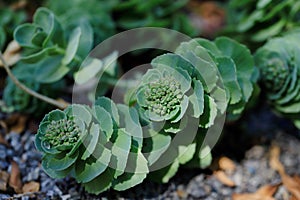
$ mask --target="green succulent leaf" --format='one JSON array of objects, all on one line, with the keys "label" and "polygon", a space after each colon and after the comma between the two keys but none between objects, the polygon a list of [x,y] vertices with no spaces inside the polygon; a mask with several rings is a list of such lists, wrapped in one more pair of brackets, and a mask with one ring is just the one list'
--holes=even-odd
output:
[{"label": "green succulent leaf", "polygon": [[93,59],[89,59],[89,60],[84,62],[85,65],[77,72],[74,75],[75,82],[80,85],[81,84],[83,84],[95,77],[98,72],[100,72],[101,69],[103,69],[103,63],[101,60],[94,58]]},{"label": "green succulent leaf", "polygon": [[95,115],[100,125],[100,129],[105,132],[108,141],[110,139],[113,133],[113,121],[109,112],[108,112],[102,107],[98,106],[94,106],[93,111],[94,109]]},{"label": "green succulent leaf", "polygon": [[212,159],[211,150],[209,146],[205,146],[204,148],[199,151],[199,157],[200,163],[199,164],[200,168],[204,168],[202,169],[209,167],[212,161]]},{"label": "green succulent leaf", "polygon": [[42,46],[44,47],[48,46],[48,45],[51,40],[56,43],[62,46],[64,45],[63,35],[62,27],[61,26],[57,20],[55,16],[51,11],[46,8],[38,8],[33,17],[33,20],[35,24],[42,28],[43,31],[47,33],[48,37],[44,40]]},{"label": "green succulent leaf", "polygon": [[125,130],[119,129],[116,137],[114,140],[113,145],[111,149],[112,155],[114,157],[112,157],[110,166],[115,169],[116,169],[116,172],[114,176],[116,178],[122,174],[124,173],[127,164],[127,160],[130,153],[130,149],[132,144],[131,139],[130,133],[126,132]]},{"label": "green succulent leaf", "polygon": [[167,149],[171,143],[171,138],[172,137],[166,134],[158,133],[152,129],[147,130],[150,132],[149,137],[145,139],[144,140],[143,148],[143,152],[150,166],[157,161],[160,157]]},{"label": "green succulent leaf", "polygon": [[66,154],[62,152],[62,153],[57,154],[53,155],[54,154],[48,155],[43,156],[47,158],[48,159],[44,160],[43,160],[48,168],[50,168],[56,171],[59,171],[64,170],[71,166],[76,160],[78,156],[79,152],[77,151],[76,153],[71,156],[66,156]]},{"label": "green succulent leaf", "polygon": [[90,130],[87,136],[83,142],[83,145],[85,145],[85,149],[86,148],[81,158],[83,160],[85,160],[91,156],[95,150],[96,147],[99,139],[99,134],[102,134],[99,129],[100,129],[98,125],[96,125],[93,123],[90,128]]},{"label": "green succulent leaf", "polygon": [[117,178],[113,185],[113,188],[118,191],[122,191],[130,188],[142,182],[146,177],[149,171],[147,161],[143,155],[139,150],[137,153],[130,153],[129,156],[128,160],[127,169],[125,170],[129,171]]},{"label": "green succulent leaf", "polygon": [[151,175],[151,179],[154,180],[164,183],[168,183],[171,178],[175,175],[179,168],[180,164],[178,160],[176,159],[172,164],[159,170],[160,171],[156,171],[150,174]]},{"label": "green succulent leaf", "polygon": [[79,43],[81,36],[81,30],[78,26],[71,34],[69,40],[66,50],[65,56],[64,57],[61,62],[62,62],[63,65],[67,65],[72,61],[75,56],[78,49]]},{"label": "green succulent leaf", "polygon": [[69,175],[71,171],[72,168],[71,167],[64,170],[54,170],[51,168],[47,166],[47,162],[42,162],[42,166],[43,170],[45,170],[46,173],[52,178],[63,178]]},{"label": "green succulent leaf", "polygon": [[184,164],[186,163],[192,159],[196,151],[196,145],[194,142],[193,144],[186,146],[179,146],[179,151],[178,160],[180,164]]},{"label": "green succulent leaf", "polygon": [[281,37],[271,39],[263,46],[256,51],[255,56],[255,62],[260,70],[261,76],[261,82],[267,90],[267,97],[273,108],[275,112],[287,117],[294,121],[297,127],[299,118],[296,114],[299,112],[299,97],[300,85],[298,80],[300,72],[298,67],[300,60],[297,55],[300,53],[300,48],[296,44],[296,42],[300,37],[299,31],[295,30]]},{"label": "green succulent leaf", "polygon": [[118,112],[118,108],[117,107],[113,101],[106,97],[100,97],[94,102],[95,106],[97,106],[97,105],[103,108],[109,113],[111,114],[114,123],[114,127],[119,127],[120,119]]},{"label": "green succulent leaf", "polygon": [[236,72],[236,68],[234,63],[230,58],[224,57],[218,57],[217,60],[219,64],[218,68],[221,75],[223,79],[223,83],[224,83],[227,94],[226,96],[230,98],[230,104],[234,104],[239,102],[241,100],[242,96],[241,89],[237,80],[237,77],[234,75],[238,72]]},{"label": "green succulent leaf", "polygon": [[107,190],[112,186],[113,176],[113,170],[112,170],[108,168],[102,174],[98,176],[94,179],[89,182],[83,184],[84,187],[87,192],[92,193],[97,195]]},{"label": "green succulent leaf", "polygon": [[192,106],[193,113],[193,117],[198,118],[203,114],[204,108],[204,89],[200,81],[194,79],[193,81],[194,87],[192,95],[189,96],[189,100]]},{"label": "green succulent leaf", "polygon": [[44,58],[41,62],[38,63],[39,67],[37,68],[35,72],[36,76],[36,80],[41,83],[51,83],[55,82],[59,80],[67,74],[70,70],[70,68],[66,66],[61,63],[62,56],[51,56],[53,57],[48,57]]},{"label": "green succulent leaf", "polygon": [[34,35],[40,31],[40,29],[37,25],[27,24],[22,24],[15,29],[14,33],[14,37],[16,41],[21,45],[19,46],[30,48],[34,48],[38,47],[36,45],[32,43],[33,38],[33,34]]},{"label": "green succulent leaf", "polygon": [[84,161],[82,160],[77,160],[75,167],[75,177],[78,182],[83,183],[89,182],[99,175],[103,173],[107,168],[109,164],[111,157],[111,152],[98,142],[96,146],[95,150],[89,158]]},{"label": "green succulent leaf", "polygon": [[207,95],[204,95],[204,101],[205,105],[204,107],[204,111],[203,115],[200,116],[200,122],[199,127],[206,128],[207,128],[213,125],[214,123],[215,118],[217,115],[217,105],[211,97]]},{"label": "green succulent leaf", "polygon": [[142,129],[139,123],[139,116],[135,108],[130,108],[124,105],[120,104],[116,106],[117,107],[119,111],[120,121],[120,127],[124,127],[126,132],[132,136],[133,138],[137,143],[137,148],[141,148],[142,144],[142,140],[143,136]]}]

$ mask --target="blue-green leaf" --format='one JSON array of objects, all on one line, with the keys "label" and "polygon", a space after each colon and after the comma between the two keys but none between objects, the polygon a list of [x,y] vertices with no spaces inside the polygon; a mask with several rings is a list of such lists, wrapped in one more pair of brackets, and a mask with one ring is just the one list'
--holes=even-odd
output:
[{"label": "blue-green leaf", "polygon": [[81,37],[81,30],[78,26],[71,34],[69,39],[65,54],[65,55],[61,61],[63,65],[68,65],[74,58],[78,49],[80,37]]},{"label": "blue-green leaf", "polygon": [[37,81],[43,83],[51,83],[55,82],[59,80],[67,74],[70,70],[70,68],[66,66],[61,64],[61,62],[62,56],[53,56],[51,57],[47,57],[37,64],[38,65],[37,68],[35,72],[35,76]]}]

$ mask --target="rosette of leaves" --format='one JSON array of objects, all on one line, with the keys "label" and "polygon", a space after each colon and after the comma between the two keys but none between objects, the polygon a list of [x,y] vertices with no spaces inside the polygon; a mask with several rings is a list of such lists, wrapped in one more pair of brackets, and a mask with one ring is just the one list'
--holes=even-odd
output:
[{"label": "rosette of leaves", "polygon": [[254,65],[254,59],[249,50],[246,46],[239,43],[229,38],[225,37],[219,37],[212,41],[200,38],[194,40],[206,49],[214,59],[215,61],[222,80],[226,91],[227,101],[227,113],[226,120],[234,120],[238,119],[244,110],[251,97],[253,92],[259,90],[258,86],[256,85],[257,79],[258,69]]},{"label": "rosette of leaves", "polygon": [[[113,20],[111,15],[113,7],[118,3],[117,0],[103,1],[105,0],[92,0],[87,3],[83,0],[68,0],[64,1],[56,0],[52,0],[47,2],[46,6],[50,9],[57,15],[61,22],[64,28],[68,31],[72,31],[78,25],[80,21],[84,20],[88,21],[91,25],[93,29],[94,43],[98,44],[109,37],[115,34],[115,24]],[[71,9],[69,8],[72,4]]]},{"label": "rosette of leaves", "polygon": [[88,192],[98,194],[110,188],[117,190],[125,190],[143,181],[148,173],[148,168],[147,161],[141,152],[142,148],[142,130],[139,124],[138,115],[134,108],[130,108],[123,105],[116,105],[109,98],[102,97],[97,100],[92,108],[81,105],[73,105],[67,108],[65,111],[55,110],[46,115],[40,125],[38,133],[36,136],[36,148],[43,153],[42,165],[47,174],[54,178],[62,178],[69,175],[75,178],[77,182],[82,183],[85,188]]},{"label": "rosette of leaves", "polygon": [[9,8],[2,6],[4,7],[0,8],[0,50],[3,48],[7,41],[10,41],[13,37],[13,31],[16,27],[18,25],[22,23],[26,20],[26,16],[25,12],[21,10],[19,11],[15,11]]},{"label": "rosette of leaves", "polygon": [[37,81],[43,83],[50,83],[58,81],[62,78],[71,70],[75,67],[79,67],[84,58],[87,56],[92,47],[93,41],[93,31],[88,21],[84,20],[80,21],[74,29],[67,35],[61,24],[53,12],[45,8],[38,8],[34,15],[32,23],[26,23],[19,26],[15,29],[14,36],[15,39],[23,49],[23,56],[21,60],[26,63],[33,63],[37,66],[32,77]]},{"label": "rosette of leaves", "polygon": [[120,0],[114,7],[113,13],[115,17],[116,25],[122,30],[126,30],[141,27],[161,27],[173,29],[189,35],[193,36],[197,34],[195,30],[192,26],[186,14],[182,11],[183,7],[187,4],[188,0],[178,0],[174,1],[158,0],[150,0],[146,2],[141,0],[134,0],[124,1]]},{"label": "rosette of leaves", "polygon": [[[152,173],[152,177],[163,182],[167,182],[176,172],[181,164],[185,164],[193,158],[198,156],[201,149],[197,149],[196,141],[197,135],[205,135],[207,129],[214,124],[217,114],[224,113],[226,108],[226,92],[220,85],[218,81],[220,77],[218,74],[216,64],[207,51],[199,45],[199,51],[195,52],[194,49],[181,48],[181,45],[175,53],[170,53],[159,56],[152,61],[153,69],[148,70],[146,74],[141,78],[141,83],[136,91],[136,106],[140,114],[143,125],[150,125],[149,131],[155,137],[148,137],[145,143],[151,144],[151,148],[147,149],[145,144],[145,152],[149,152],[148,160],[150,167],[156,168],[161,162],[167,159],[170,164],[162,169]],[[206,167],[205,164],[199,162],[198,167]],[[163,124],[159,130],[156,129],[157,124]],[[134,101],[134,97],[130,100]]]},{"label": "rosette of leaves", "polygon": [[[32,96],[21,89],[8,77],[6,81],[6,86],[3,93],[3,98],[5,105],[8,109],[2,111],[11,112],[21,112],[29,114],[33,114],[37,116],[41,115],[48,111],[52,109],[48,104]],[[64,81],[60,81],[55,83],[49,84],[42,84],[32,79],[32,74],[36,67],[32,64],[26,64],[20,61],[12,70],[12,72],[17,79],[29,88],[34,91],[52,98],[58,98],[59,94],[61,94],[61,91],[64,86]]]},{"label": "rosette of leaves", "polygon": [[300,9],[300,2],[296,0],[290,0],[286,1],[284,0],[249,0],[241,1],[235,0],[229,2],[229,10],[228,8],[229,17],[228,21],[229,25],[225,30],[228,34],[233,35],[238,39],[244,43],[250,43],[254,44],[260,42],[265,42],[268,38],[273,37],[279,35],[283,32],[291,29],[298,26],[300,17],[299,13]]},{"label": "rosette of leaves", "polygon": [[[248,49],[244,46],[228,38],[219,38],[212,42],[202,39],[195,39],[188,42],[183,42],[174,53],[170,53],[159,56],[152,61],[153,69],[148,70],[146,74],[141,78],[141,83],[136,92],[136,97],[132,98],[130,104],[134,104],[134,99],[136,98],[136,106],[145,125],[152,124],[163,123],[161,130],[151,130],[152,134],[156,136],[144,141],[152,144],[152,150],[157,146],[165,146],[155,155],[150,152],[149,161],[150,167],[163,160],[172,157],[173,161],[170,165],[152,174],[157,179],[166,182],[175,174],[180,164],[188,163],[191,166],[205,168],[210,164],[211,160],[210,149],[208,145],[202,145],[206,132],[214,123],[218,116],[223,114],[227,111],[231,119],[237,119],[241,114],[252,93],[255,80],[251,80],[255,70],[253,59]],[[193,135],[190,130],[199,132]],[[169,142],[173,139],[175,143]],[[154,131],[159,131],[155,135]],[[191,126],[196,126],[192,129],[191,130]],[[164,141],[165,145],[161,145]]]},{"label": "rosette of leaves", "polygon": [[298,55],[300,51],[300,49],[297,44],[300,38],[300,32],[298,29],[287,34],[282,37],[274,38],[268,41],[265,45],[258,49],[255,55],[255,62],[258,67],[260,71],[260,80],[262,85],[265,89],[266,93],[266,97],[272,106],[274,111],[293,120],[295,125],[300,128],[299,108],[300,102],[300,94],[299,96],[300,87],[299,76],[300,78],[299,66],[300,60]]}]

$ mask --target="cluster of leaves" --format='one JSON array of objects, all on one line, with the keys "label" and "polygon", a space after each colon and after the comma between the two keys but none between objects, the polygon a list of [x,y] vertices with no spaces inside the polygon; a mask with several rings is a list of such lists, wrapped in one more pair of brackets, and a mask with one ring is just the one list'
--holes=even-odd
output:
[{"label": "cluster of leaves", "polygon": [[[71,105],[65,111],[55,110],[46,115],[40,125],[35,144],[38,150],[43,152],[42,165],[47,174],[54,178],[61,178],[70,175],[83,185],[88,192],[97,194],[111,188],[118,190],[125,190],[142,182],[149,171],[146,158],[141,154],[143,141],[142,134],[142,129],[139,124],[138,115],[134,108],[130,108],[124,105],[116,105],[109,99],[105,97],[100,97],[94,104],[92,108],[82,105]],[[134,128],[134,134],[131,133]]]},{"label": "cluster of leaves", "polygon": [[[54,0],[45,2],[46,8],[38,8],[34,14],[32,23],[26,23],[22,24],[26,16],[24,12],[17,13],[7,8],[1,8],[0,33],[0,48],[4,47],[6,40],[13,35],[15,39],[22,48],[22,55],[20,68],[30,66],[30,74],[21,77],[25,85],[30,86],[27,82],[34,82],[37,86],[30,89],[37,90],[41,93],[45,85],[58,82],[64,78],[73,79],[78,83],[83,83],[80,77],[85,76],[87,71],[97,68],[95,74],[100,74],[104,77],[100,82],[106,87],[101,87],[97,93],[101,95],[105,94],[110,85],[103,80],[117,77],[116,69],[112,67],[103,74],[102,69],[106,69],[102,64],[110,64],[115,66],[116,64],[106,63],[93,58],[85,59],[89,52],[94,46],[118,31],[144,26],[160,26],[172,28],[192,35],[193,30],[187,20],[186,15],[177,12],[186,4],[186,1],[179,1],[175,3],[160,1],[151,1],[144,3],[137,1],[131,1],[125,2],[116,0],[112,1],[93,0],[87,4],[86,1],[80,0],[73,1],[69,0],[64,1]],[[13,102],[20,102],[17,96],[27,95],[7,80],[9,87],[5,88],[5,103],[11,110],[34,113],[35,111],[28,101],[22,103],[22,106],[15,105]],[[78,74],[73,74],[80,66],[85,69]],[[10,97],[8,95],[15,91],[23,94]],[[125,21],[124,15],[129,17]],[[68,9],[71,4],[73,9]],[[59,94],[58,90],[57,92],[53,94]],[[49,97],[57,97],[50,95]]]},{"label": "cluster of leaves", "polygon": [[17,11],[7,7],[1,7],[0,10],[0,50],[2,50],[6,44],[6,43],[12,39],[13,32],[17,25],[21,24],[22,23],[26,20],[26,16],[25,12],[21,10]]},{"label": "cluster of leaves", "polygon": [[[228,38],[222,37],[212,42],[201,38],[195,39],[188,42],[183,42],[174,53],[170,53],[159,56],[152,61],[152,65],[155,69],[150,69],[142,78],[141,83],[136,92],[136,106],[144,123],[157,127],[156,123],[164,123],[162,130],[157,134],[170,135],[175,144],[166,139],[159,142],[164,148],[168,148],[159,158],[157,162],[173,158],[171,164],[161,170],[152,173],[156,180],[160,180],[165,183],[174,175],[178,169],[180,164],[186,164],[190,166],[204,168],[210,164],[211,160],[210,150],[208,145],[203,145],[203,140],[208,129],[213,126],[218,116],[227,112],[230,120],[238,118],[242,112],[253,91],[253,86],[256,81],[252,77],[255,71],[253,59],[248,49],[244,46]],[[194,139],[191,132],[199,130]],[[177,147],[177,151],[173,150]]]},{"label": "cluster of leaves", "polygon": [[[53,108],[46,103],[37,99],[24,91],[17,86],[15,84],[9,77],[7,80],[7,84],[4,91],[3,95],[3,99],[6,105],[2,110],[6,112],[21,112],[26,113],[33,114],[37,116],[43,115],[45,112],[49,111]],[[64,81],[62,80],[50,84],[37,82],[32,78],[32,74],[33,74],[36,66],[33,64],[27,64],[20,62],[12,69],[12,71],[16,78],[20,81],[26,86],[34,91],[49,97],[55,98],[59,98],[59,93],[60,95],[62,89],[65,85]]]},{"label": "cluster of leaves", "polygon": [[[166,1],[162,0],[150,0],[146,2],[139,0],[131,0],[127,1],[119,0],[112,0],[108,2],[103,0],[93,0],[88,4],[83,0],[74,0],[76,1],[68,0],[64,1],[52,0],[45,5],[59,16],[63,24],[67,26],[72,26],[72,24],[76,24],[78,20],[85,18],[89,20],[94,30],[96,44],[97,44],[117,32],[142,27],[161,27],[174,29],[191,36],[196,34],[195,30],[192,26],[187,16],[183,11],[183,7],[189,2],[186,0]],[[72,5],[72,9],[69,9],[69,5]]]},{"label": "cluster of leaves", "polygon": [[236,39],[237,39],[245,43],[254,44],[252,43],[264,42],[271,37],[280,35],[283,32],[291,29],[298,26],[299,24],[300,17],[299,13],[300,9],[300,2],[296,0],[246,0],[244,1],[234,0],[229,2],[229,11],[228,9],[229,17],[228,22],[229,24],[226,30],[227,34],[234,35]]},{"label": "cluster of leaves", "polygon": [[287,33],[284,36],[271,39],[255,53],[255,62],[261,73],[261,80],[262,84],[265,88],[267,98],[273,107],[274,111],[284,116],[292,119],[297,127],[300,128],[299,107],[300,109],[300,97],[299,93],[300,89],[300,84],[299,80],[300,74],[300,61],[299,56],[300,50],[298,45],[297,45],[300,38],[300,30],[296,29]]},{"label": "cluster of leaves", "polygon": [[149,176],[166,183],[177,171],[180,165],[185,164],[195,167],[205,168],[211,163],[210,145],[202,145],[208,129],[213,126],[218,115],[225,114],[226,110],[231,115],[236,116],[240,115],[252,92],[254,82],[251,78],[255,70],[251,54],[246,47],[228,38],[219,38],[212,42],[202,39],[197,39],[182,43],[174,53],[170,53],[159,56],[152,60],[152,68],[147,71],[136,88],[127,92],[126,99],[127,105],[120,104],[116,105],[109,99],[101,96],[94,104],[92,108],[81,105],[72,105],[64,111],[55,110],[46,115],[40,125],[36,140],[37,149],[44,153],[42,164],[46,172],[52,177],[59,178],[69,175],[84,185],[87,191],[97,194],[111,188],[118,190],[124,190],[142,182],[150,171],[154,171]]},{"label": "cluster of leaves", "polygon": [[[116,33],[116,26],[113,20],[112,15],[112,11],[114,6],[119,2],[116,0],[104,1],[106,0],[92,0],[88,3],[83,0],[67,0],[63,1],[57,0],[52,0],[47,2],[45,6],[54,12],[59,19],[63,26],[65,30],[70,31],[75,27],[79,25],[77,24],[82,21],[88,21],[93,29],[94,43],[96,45]],[[72,5],[72,9],[70,9],[70,5]]]},{"label": "cluster of leaves", "polygon": [[[78,70],[80,65],[84,69],[96,65],[99,71],[104,68],[102,62],[95,58],[86,58],[92,48],[94,43],[93,36],[93,29],[88,19],[83,18],[75,23],[74,21],[68,25],[63,26],[53,12],[46,8],[41,7],[34,14],[32,23],[25,23],[17,27],[14,32],[14,38],[22,48],[22,56],[18,65],[14,67],[13,73],[18,78],[27,86],[33,90],[53,98],[57,98],[61,93],[64,86],[63,83],[67,74],[69,78],[74,79],[74,72]],[[31,97],[12,83],[11,79],[8,79],[3,98],[10,111],[18,111],[30,113],[36,113],[36,111],[43,113],[45,110],[32,104],[38,100]],[[22,72],[26,69],[26,73]],[[79,76],[82,73],[78,72]]]},{"label": "cluster of leaves", "polygon": [[179,31],[188,35],[193,36],[197,34],[195,28],[193,28],[186,14],[181,10],[188,2],[188,0],[178,0],[174,1],[158,0],[150,0],[146,2],[139,0],[134,0],[124,1],[120,0],[114,7],[114,14],[116,17],[116,23],[118,27],[124,30],[140,27],[146,27],[144,26],[155,27],[161,27],[168,28]]}]

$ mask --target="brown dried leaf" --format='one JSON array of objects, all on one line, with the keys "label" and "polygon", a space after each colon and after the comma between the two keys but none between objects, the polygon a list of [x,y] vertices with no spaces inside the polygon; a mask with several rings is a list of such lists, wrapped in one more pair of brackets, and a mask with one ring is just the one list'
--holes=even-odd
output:
[{"label": "brown dried leaf", "polygon": [[59,98],[55,100],[59,101],[58,102],[63,104],[66,109],[70,104],[70,103],[61,98]]},{"label": "brown dried leaf", "polygon": [[[15,64],[19,61],[21,56],[20,57],[20,52],[21,48],[18,43],[14,40],[10,42],[7,47],[3,54],[3,57],[6,62],[9,66],[11,66]],[[0,63],[0,67],[3,67],[3,64],[1,60]]]},{"label": "brown dried leaf", "polygon": [[0,128],[1,126],[4,131],[3,135],[4,134],[7,134],[8,132],[8,128],[5,122],[6,121],[0,120]]},{"label": "brown dried leaf", "polygon": [[26,124],[28,117],[28,116],[17,114],[11,114],[5,121],[5,123],[8,128],[8,133],[10,132],[21,133],[25,130]]},{"label": "brown dried leaf", "polygon": [[299,185],[300,183],[300,176],[296,175],[294,175],[293,178]]},{"label": "brown dried leaf", "polygon": [[236,165],[235,164],[232,160],[227,157],[223,156],[225,157],[221,157],[219,160],[219,167],[221,170],[228,171],[232,172],[233,171],[236,169]]},{"label": "brown dried leaf", "polygon": [[219,30],[220,30],[225,23],[225,12],[223,8],[222,8],[216,3],[212,1],[204,1],[190,0],[187,6],[191,14],[190,15],[190,19],[195,28],[199,29],[200,30],[202,35],[208,36],[212,36],[213,35]]},{"label": "brown dried leaf", "polygon": [[8,147],[10,146],[10,145],[3,136],[4,135],[0,134],[0,144],[2,144]]},{"label": "brown dried leaf", "polygon": [[298,176],[292,177],[286,174],[285,171],[283,164],[281,163],[279,159],[280,155],[280,149],[278,146],[274,145],[271,147],[270,154],[270,166],[280,174],[283,184],[286,188],[296,199],[300,199],[300,179]]},{"label": "brown dried leaf", "polygon": [[24,185],[22,189],[23,191],[23,193],[34,192],[38,192],[40,189],[40,183],[34,181],[30,181],[32,182],[29,182],[25,184]]},{"label": "brown dried leaf", "polygon": [[179,198],[184,199],[186,199],[188,195],[186,192],[180,189],[179,188],[176,192],[179,197]]},{"label": "brown dried leaf", "polygon": [[10,5],[10,8],[14,10],[22,9],[26,7],[28,3],[26,0],[21,0],[19,1],[18,1]]},{"label": "brown dried leaf", "polygon": [[235,193],[232,195],[232,199],[235,200],[275,200],[275,198],[273,198],[273,196],[276,192],[281,184],[280,182],[279,184],[273,185],[267,185],[263,186],[260,188],[254,193],[249,193],[239,194]]},{"label": "brown dried leaf", "polygon": [[9,175],[8,173],[4,171],[0,171],[0,190],[2,191],[6,191],[7,189],[7,184],[9,179]]},{"label": "brown dried leaf", "polygon": [[270,161],[270,167],[275,170],[279,172],[279,174],[284,174],[285,172],[284,166],[282,164],[279,159],[280,157],[280,148],[276,145],[272,145],[271,149],[270,150],[270,158],[269,163]]},{"label": "brown dried leaf", "polygon": [[297,181],[299,181],[296,177],[296,179],[284,173],[284,174],[281,175],[282,180],[283,184],[286,188],[296,199],[300,199],[300,183]]},{"label": "brown dried leaf", "polygon": [[13,189],[14,187],[15,192],[18,193],[22,193],[22,186],[21,175],[20,170],[18,165],[15,161],[11,161],[11,172],[9,180],[9,184]]},{"label": "brown dried leaf", "polygon": [[292,196],[291,196],[289,200],[298,200],[296,197]]},{"label": "brown dried leaf", "polygon": [[236,186],[236,184],[226,175],[224,171],[218,170],[219,171],[214,171],[214,173],[213,173],[216,178],[222,183],[227,186],[232,187]]}]

